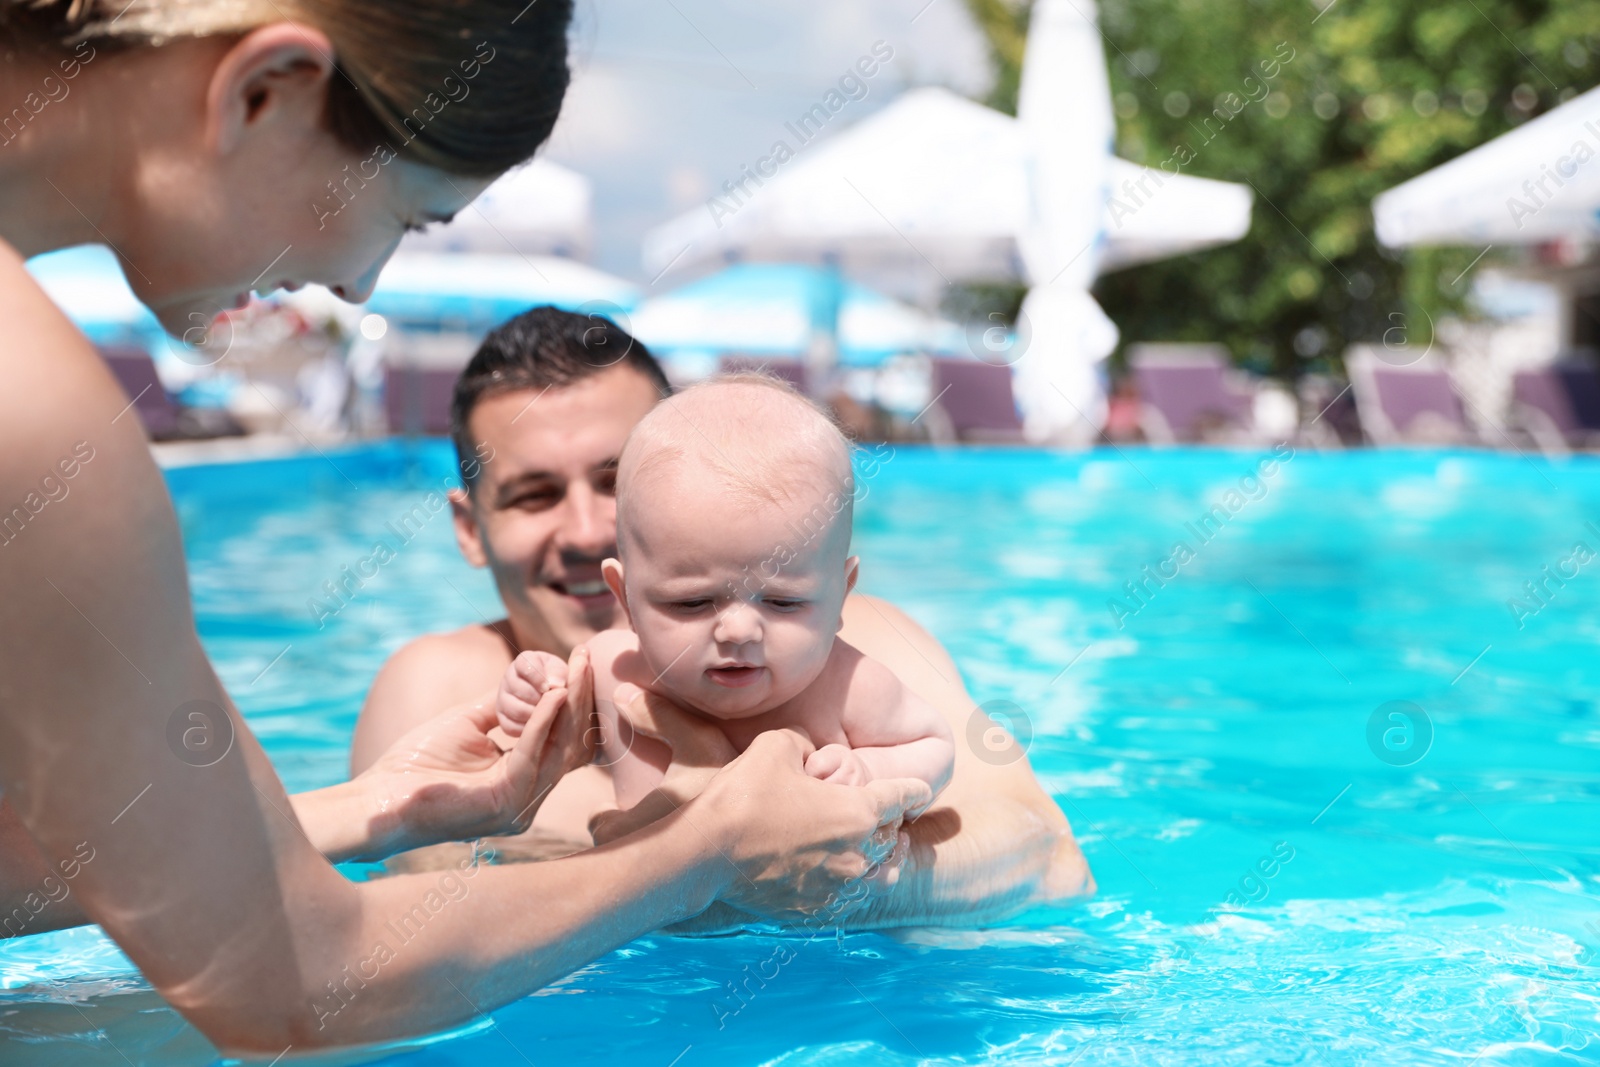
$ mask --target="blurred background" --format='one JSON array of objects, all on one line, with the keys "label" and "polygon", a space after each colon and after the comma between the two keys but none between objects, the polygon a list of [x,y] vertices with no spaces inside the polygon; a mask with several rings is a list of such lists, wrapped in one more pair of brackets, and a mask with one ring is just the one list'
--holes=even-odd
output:
[{"label": "blurred background", "polygon": [[351,309],[318,289],[268,295],[189,338],[167,338],[131,297],[108,250],[89,247],[38,257],[29,266],[104,352],[158,440],[248,439],[254,448],[447,429],[448,386],[489,327],[544,302],[615,319],[652,348],[679,382],[731,367],[766,366],[830,404],[858,438],[1077,446],[1119,442],[1255,444],[1294,439],[1322,448],[1421,442],[1561,453],[1600,441],[1600,260],[1600,92],[1600,0],[1252,0],[1220,7],[1181,0],[774,0],[756,7],[709,0],[586,0],[574,28],[574,79],[559,127],[539,160],[508,175],[453,223],[407,238],[366,306]]}]

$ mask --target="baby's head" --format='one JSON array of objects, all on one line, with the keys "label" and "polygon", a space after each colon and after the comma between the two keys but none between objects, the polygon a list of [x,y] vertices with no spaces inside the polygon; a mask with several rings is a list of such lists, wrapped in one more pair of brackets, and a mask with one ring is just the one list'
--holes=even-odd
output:
[{"label": "baby's head", "polygon": [[734,375],[693,386],[657,405],[633,430],[620,456],[617,480],[618,560],[606,560],[602,571],[630,621],[655,687],[684,704],[718,718],[743,718],[770,710],[806,688],[823,670],[839,628],[844,600],[855,583],[857,560],[849,555],[854,483],[848,443],[829,417],[782,382],[758,375]]}]

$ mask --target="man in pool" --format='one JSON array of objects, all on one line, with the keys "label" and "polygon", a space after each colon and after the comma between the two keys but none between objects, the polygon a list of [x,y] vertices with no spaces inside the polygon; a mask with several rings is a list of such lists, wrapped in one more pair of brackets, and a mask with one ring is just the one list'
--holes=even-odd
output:
[{"label": "man in pool", "polygon": [[[799,730],[815,747],[803,765],[812,777],[856,786],[878,779],[915,778],[929,784],[931,801],[948,783],[955,755],[951,731],[941,715],[886,669],[837,637],[845,600],[856,583],[860,561],[849,553],[855,484],[848,441],[827,415],[779,380],[747,374],[701,383],[659,404],[633,429],[619,459],[617,481],[618,557],[603,561],[602,572],[630,628],[605,631],[586,643],[597,694],[622,694],[624,685],[644,688],[716,723],[730,744],[742,753],[757,735],[773,729]],[[599,757],[611,770],[619,808],[634,808],[661,783],[671,753],[629,732],[611,699],[599,699]],[[499,722],[507,735],[518,737],[553,688],[568,688],[568,662],[545,651],[523,651],[514,661],[498,693]]]},{"label": "man in pool", "polygon": [[[419,638],[402,647],[378,673],[358,723],[352,748],[352,770],[366,768],[388,744],[441,708],[492,696],[517,653],[537,649],[564,658],[598,632],[625,624],[619,605],[604,581],[601,563],[617,551],[614,489],[618,456],[631,429],[670,391],[665,376],[644,347],[606,319],[538,307],[491,332],[455,386],[455,441],[470,478],[451,498],[458,545],[469,564],[490,569],[505,609],[504,619]],[[938,710],[957,738],[952,782],[908,831],[910,848],[895,886],[848,919],[857,927],[981,922],[1033,903],[1092,893],[1094,883],[1060,808],[1040,788],[1019,748],[971,701],[946,650],[914,621],[889,603],[854,592],[846,601],[840,638],[893,671],[907,687]],[[518,847],[554,855],[588,848],[595,835],[609,839],[640,821],[640,814],[616,811],[613,783],[605,766],[594,763],[567,774],[550,792]],[[718,730],[646,694],[623,708],[631,724],[664,735],[674,755],[662,792],[679,803],[735,752]]]}]

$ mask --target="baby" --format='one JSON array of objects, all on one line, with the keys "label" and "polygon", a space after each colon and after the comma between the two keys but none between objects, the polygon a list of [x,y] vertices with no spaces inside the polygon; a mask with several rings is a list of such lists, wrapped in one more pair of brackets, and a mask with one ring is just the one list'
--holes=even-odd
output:
[{"label": "baby", "polygon": [[[788,728],[805,733],[816,747],[804,766],[817,779],[855,785],[886,778],[919,777],[937,794],[950,779],[954,756],[952,734],[938,711],[908,690],[892,672],[838,638],[844,601],[858,578],[858,558],[849,555],[854,484],[848,443],[829,418],[785,384],[763,376],[738,374],[694,386],[656,406],[633,430],[620,456],[617,477],[617,558],[603,561],[603,577],[623,607],[632,631],[605,631],[588,642],[597,695],[609,697],[621,681],[634,683],[714,722],[741,753],[763,731]],[[602,731],[598,760],[611,766],[619,809],[631,808],[661,782],[671,753],[660,741],[631,732],[609,699],[598,699]],[[523,652],[509,668],[498,697],[499,722],[506,733],[517,737],[543,692],[566,683],[567,664],[549,653]]]}]

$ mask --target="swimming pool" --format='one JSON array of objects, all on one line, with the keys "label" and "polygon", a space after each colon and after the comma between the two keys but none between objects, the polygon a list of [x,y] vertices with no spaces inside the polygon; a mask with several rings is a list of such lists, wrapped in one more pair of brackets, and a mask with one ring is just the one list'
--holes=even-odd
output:
[{"label": "swimming pool", "polygon": [[[794,959],[754,994],[737,1000],[728,988],[773,954],[773,938],[642,939],[466,1032],[390,1060],[415,1067],[450,1064],[1082,1064],[1505,1064],[1600,1061],[1600,567],[1573,546],[1600,552],[1600,462],[1547,463],[1494,454],[1421,452],[1276,455],[1210,451],[1099,451],[1074,457],[987,449],[942,454],[902,447],[872,473],[856,526],[865,590],[896,600],[948,644],[974,693],[1032,733],[1029,758],[1074,825],[1101,887],[1084,906],[1031,912],[997,930],[792,941]],[[360,698],[382,659],[412,635],[493,615],[491,584],[457,559],[444,511],[427,521],[350,603],[319,625],[310,601],[391,533],[388,526],[451,473],[447,446],[432,442],[168,472],[187,541],[201,633],[230,689],[292,790],[339,781]],[[155,999],[110,942],[91,930],[0,943],[0,1063],[208,1063],[205,1044]]]}]

